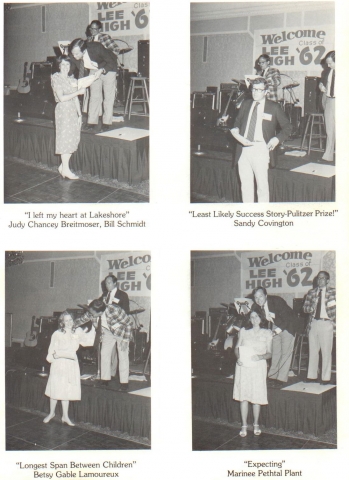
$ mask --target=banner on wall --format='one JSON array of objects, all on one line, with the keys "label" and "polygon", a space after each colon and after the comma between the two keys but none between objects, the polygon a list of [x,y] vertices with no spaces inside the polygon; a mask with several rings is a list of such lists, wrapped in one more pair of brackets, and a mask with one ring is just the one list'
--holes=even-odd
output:
[{"label": "banner on wall", "polygon": [[271,58],[271,64],[280,70],[292,71],[305,71],[318,70],[321,61],[329,51],[334,50],[335,38],[334,25],[329,26],[309,27],[294,28],[296,27],[276,28],[266,29],[255,31],[254,38],[254,54],[253,61],[255,62],[261,54],[268,54]]},{"label": "banner on wall", "polygon": [[313,288],[313,279],[321,269],[322,251],[259,251],[257,252],[245,252],[241,254],[241,291],[244,296],[251,293],[253,289],[259,286],[266,288],[269,294],[294,293],[306,293],[309,289]]},{"label": "banner on wall", "polygon": [[124,254],[115,252],[111,254],[104,254],[101,256],[100,277],[100,281],[102,282],[108,274],[112,273],[118,280],[118,288],[126,292],[130,296],[146,296],[150,297],[151,291],[151,256],[149,252],[143,252]]},{"label": "banner on wall", "polygon": [[94,20],[98,20],[102,23],[104,32],[115,38],[119,36],[142,35],[146,37],[149,35],[149,3],[117,2],[97,2],[95,3],[89,3],[89,19],[90,23]]}]

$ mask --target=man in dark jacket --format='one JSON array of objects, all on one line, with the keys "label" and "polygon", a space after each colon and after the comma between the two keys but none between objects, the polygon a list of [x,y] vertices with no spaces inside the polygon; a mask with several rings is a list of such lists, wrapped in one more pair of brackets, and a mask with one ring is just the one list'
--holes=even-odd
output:
[{"label": "man in dark jacket", "polygon": [[[258,78],[252,81],[251,80],[253,100],[249,99],[243,101],[231,133],[238,142],[236,150],[236,160],[238,164],[242,193],[242,198],[244,203],[254,203],[254,178],[256,179],[257,187],[258,202],[269,203],[269,195],[268,170],[270,160],[270,156],[277,145],[287,139],[292,132],[292,126],[279,104],[266,98],[268,88],[268,84],[266,78]],[[281,130],[276,134],[277,127]]]},{"label": "man in dark jacket", "polygon": [[268,373],[269,378],[283,382],[287,382],[289,371],[291,364],[295,335],[299,328],[297,316],[282,298],[278,296],[268,296],[265,288],[258,287],[253,290],[252,295],[256,304],[260,306],[265,315],[273,334],[272,351],[272,360],[270,369]]},{"label": "man in dark jacket", "polygon": [[84,69],[92,73],[101,71],[100,78],[95,81],[90,87],[90,99],[88,111],[88,128],[96,132],[102,101],[103,103],[103,122],[102,131],[108,131],[112,124],[114,98],[115,100],[117,63],[116,56],[99,42],[87,42],[80,38],[73,40],[70,46],[70,57],[77,68],[79,72],[79,79],[84,75]]}]

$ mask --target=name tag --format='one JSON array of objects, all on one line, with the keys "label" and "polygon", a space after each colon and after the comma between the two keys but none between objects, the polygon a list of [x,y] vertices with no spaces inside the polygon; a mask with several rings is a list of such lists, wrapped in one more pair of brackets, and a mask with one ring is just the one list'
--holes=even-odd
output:
[{"label": "name tag", "polygon": [[327,305],[329,307],[337,306],[336,305],[336,301],[334,300],[332,300],[328,302]]},{"label": "name tag", "polygon": [[271,121],[272,119],[272,115],[267,113],[263,113],[262,115],[262,119],[264,120]]}]

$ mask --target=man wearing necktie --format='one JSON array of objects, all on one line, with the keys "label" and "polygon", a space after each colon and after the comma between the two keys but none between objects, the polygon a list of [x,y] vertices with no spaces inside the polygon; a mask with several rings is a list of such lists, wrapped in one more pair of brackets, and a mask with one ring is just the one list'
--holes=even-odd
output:
[{"label": "man wearing necktie", "polygon": [[284,300],[278,296],[269,296],[265,287],[257,287],[252,291],[252,296],[256,304],[260,306],[265,316],[269,323],[269,327],[272,331],[273,335],[272,346],[272,355],[271,366],[268,373],[268,378],[282,382],[287,382],[291,364],[295,334],[299,329],[299,324],[297,316]]},{"label": "man wearing necktie", "polygon": [[[236,148],[235,158],[238,163],[239,174],[241,182],[242,197],[243,203],[254,203],[254,178],[256,178],[258,202],[263,203],[269,203],[269,188],[268,175],[269,161],[274,167],[275,161],[272,156],[277,145],[287,139],[292,132],[292,126],[279,104],[266,98],[268,87],[267,79],[258,78],[251,81],[253,100],[249,99],[243,101],[231,132],[234,137],[238,142]],[[276,134],[276,127],[280,127],[280,131]]]},{"label": "man wearing necktie", "polygon": [[335,51],[331,51],[326,55],[325,60],[328,68],[324,72],[322,76],[322,80],[319,84],[319,89],[324,95],[324,115],[327,138],[326,145],[326,149],[322,158],[323,160],[332,162],[334,158],[335,140],[335,68]]},{"label": "man wearing necktie", "polygon": [[324,385],[329,384],[331,379],[332,350],[334,333],[336,318],[336,289],[328,286],[330,279],[329,273],[325,271],[320,271],[316,277],[317,285],[316,289],[311,289],[306,296],[305,302],[303,308],[304,312],[309,314],[309,363],[307,377],[307,381],[316,383],[318,375],[319,355],[321,349],[322,361],[322,371],[320,384]]}]

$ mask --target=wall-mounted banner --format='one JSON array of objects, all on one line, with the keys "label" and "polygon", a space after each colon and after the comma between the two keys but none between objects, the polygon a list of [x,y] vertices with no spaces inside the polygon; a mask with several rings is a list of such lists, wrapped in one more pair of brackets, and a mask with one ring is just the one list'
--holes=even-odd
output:
[{"label": "wall-mounted banner", "polygon": [[259,286],[265,287],[270,294],[291,293],[306,293],[309,289],[313,288],[313,279],[321,269],[322,251],[257,251],[255,252],[245,252],[241,254],[241,292],[243,296],[251,293],[253,289]]},{"label": "wall-mounted banner", "polygon": [[132,35],[143,35],[145,40],[149,38],[149,3],[125,2],[98,2],[94,3],[89,3],[89,21],[98,20],[103,24],[103,31],[114,38]]},{"label": "wall-mounted banner", "polygon": [[112,273],[118,280],[118,288],[127,292],[129,296],[151,296],[151,257],[150,252],[142,251],[144,252],[129,253],[125,254],[119,253],[106,254],[101,255],[100,280],[102,282],[108,274]]},{"label": "wall-mounted banner", "polygon": [[334,50],[335,39],[334,26],[307,27],[292,27],[267,29],[255,31],[254,36],[254,52],[253,63],[262,54],[268,54],[271,58],[271,64],[280,70],[293,71],[308,71],[321,70],[320,62],[329,51]]}]

